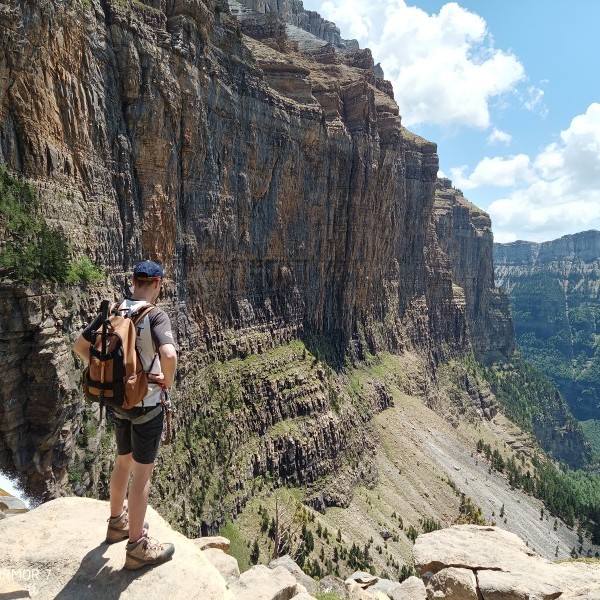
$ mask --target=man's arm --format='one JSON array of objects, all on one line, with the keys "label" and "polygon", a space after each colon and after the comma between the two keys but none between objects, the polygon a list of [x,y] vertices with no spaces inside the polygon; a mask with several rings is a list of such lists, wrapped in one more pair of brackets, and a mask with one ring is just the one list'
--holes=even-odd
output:
[{"label": "man's arm", "polygon": [[163,379],[162,384],[167,388],[171,387],[173,383],[177,365],[177,353],[174,345],[169,343],[160,346],[159,350]]},{"label": "man's arm", "polygon": [[164,387],[168,388],[172,386],[174,380],[177,364],[177,351],[173,334],[171,330],[170,320],[164,311],[160,309],[154,309],[149,316],[153,340],[155,345],[158,349],[161,367],[161,374],[157,376],[148,375],[149,381],[155,382]]}]

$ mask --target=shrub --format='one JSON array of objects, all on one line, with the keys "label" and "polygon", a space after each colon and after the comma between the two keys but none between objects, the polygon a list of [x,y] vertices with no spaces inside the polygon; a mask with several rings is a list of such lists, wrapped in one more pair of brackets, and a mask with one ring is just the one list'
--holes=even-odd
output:
[{"label": "shrub", "polygon": [[98,281],[104,279],[105,275],[104,271],[98,267],[85,255],[81,260],[71,263],[67,279],[70,282],[80,282]]},{"label": "shrub", "polygon": [[74,262],[70,261],[71,249],[64,233],[58,228],[50,227],[43,216],[39,214],[39,204],[35,189],[31,185],[16,178],[0,166],[0,239],[6,240],[0,247],[0,277],[8,277],[23,281],[44,280],[64,282],[96,281],[104,278],[104,273],[86,257]]}]

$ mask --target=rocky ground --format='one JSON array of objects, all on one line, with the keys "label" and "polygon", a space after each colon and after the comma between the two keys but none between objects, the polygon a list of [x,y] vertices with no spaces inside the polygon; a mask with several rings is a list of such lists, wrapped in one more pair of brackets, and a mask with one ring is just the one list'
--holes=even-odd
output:
[{"label": "rocky ground", "polygon": [[3,520],[0,524],[0,555],[3,559],[0,575],[0,598],[70,599],[173,598],[212,600],[317,600],[426,600],[450,598],[464,600],[518,600],[563,598],[573,600],[598,600],[600,596],[600,571],[596,564],[574,563],[555,564],[537,555],[515,535],[495,527],[461,525],[418,536],[413,553],[417,574],[400,583],[359,571],[344,579],[328,576],[318,581],[306,575],[288,555],[266,565],[257,565],[241,574],[236,560],[228,554],[229,540],[222,538],[188,539],[173,531],[152,508],[148,509],[147,517],[152,533],[162,540],[175,543],[175,553],[170,561],[155,567],[145,567],[133,572],[123,570],[124,542],[110,545],[103,542],[109,503],[73,497],[54,500],[24,514]]}]

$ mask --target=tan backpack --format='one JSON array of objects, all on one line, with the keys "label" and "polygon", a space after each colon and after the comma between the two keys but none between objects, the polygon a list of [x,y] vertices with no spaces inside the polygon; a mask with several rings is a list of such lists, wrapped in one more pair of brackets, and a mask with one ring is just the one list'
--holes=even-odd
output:
[{"label": "tan backpack", "polygon": [[119,303],[112,305],[107,299],[101,303],[101,324],[92,334],[94,340],[90,345],[90,358],[88,366],[83,370],[83,392],[88,401],[101,403],[101,407],[106,404],[114,408],[130,409],[141,402],[148,392],[147,376],[136,347],[136,324],[155,307],[151,304],[146,304],[130,314],[120,314],[126,311],[119,309]]}]

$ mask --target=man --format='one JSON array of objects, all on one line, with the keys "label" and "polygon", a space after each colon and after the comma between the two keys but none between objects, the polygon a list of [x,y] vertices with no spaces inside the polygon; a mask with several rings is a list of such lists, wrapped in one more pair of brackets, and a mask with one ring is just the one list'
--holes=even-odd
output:
[{"label": "man", "polygon": [[[136,346],[148,378],[148,392],[142,401],[130,410],[114,409],[118,456],[110,479],[110,504],[111,510],[106,539],[107,544],[128,539],[125,568],[131,570],[162,563],[170,559],[174,552],[173,544],[162,544],[148,537],[148,525],[144,521],[147,506],[151,477],[162,434],[164,414],[161,405],[163,391],[173,384],[177,363],[177,354],[169,317],[160,308],[154,308],[136,324],[137,333]],[[155,302],[160,293],[163,276],[163,268],[154,261],[143,261],[135,266],[132,279],[133,295],[121,303],[120,308],[126,313]],[[76,341],[73,349],[87,365],[89,359],[89,349],[92,339],[91,332],[100,325],[98,316],[82,333]],[[127,507],[124,502],[131,473],[133,475],[129,490]]]}]

